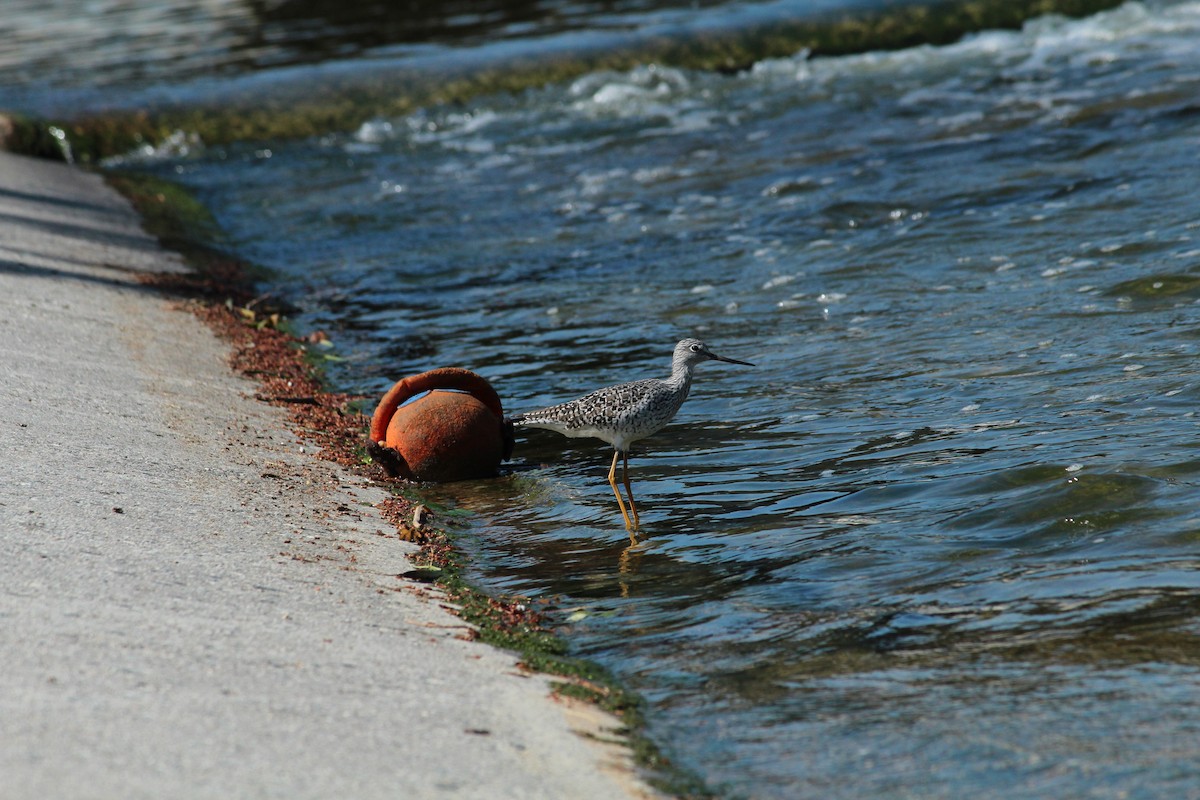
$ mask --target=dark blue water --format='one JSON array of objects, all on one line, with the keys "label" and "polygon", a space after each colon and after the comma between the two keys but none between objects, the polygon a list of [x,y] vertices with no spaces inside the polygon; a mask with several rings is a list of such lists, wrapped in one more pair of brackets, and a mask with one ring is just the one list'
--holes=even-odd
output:
[{"label": "dark blue water", "polygon": [[428,488],[430,495],[472,511],[465,541],[482,584],[556,602],[576,652],[603,662],[649,700],[650,734],[721,793],[737,797],[1200,797],[1200,558],[1200,365],[1200,3],[1135,3],[1083,20],[1037,19],[1020,32],[983,32],[958,44],[840,58],[767,60],[736,76],[649,66],[387,119],[324,138],[140,155],[138,165],[178,177],[210,204],[239,254],[280,271],[273,289],[300,306],[299,325],[327,330],[339,345],[334,379],[351,390],[378,394],[395,378],[437,366],[462,365],[487,375],[514,412],[571,398],[609,382],[667,374],[674,341],[692,334],[756,368],[705,363],[675,424],[635,448],[631,467],[647,541],[631,548],[606,480],[607,446],[536,431],[518,441],[518,471],[495,481]]}]

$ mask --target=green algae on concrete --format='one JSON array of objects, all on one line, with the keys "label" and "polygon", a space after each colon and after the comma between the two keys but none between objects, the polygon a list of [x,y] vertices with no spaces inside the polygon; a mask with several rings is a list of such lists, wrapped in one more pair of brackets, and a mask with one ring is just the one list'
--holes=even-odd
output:
[{"label": "green algae on concrete", "polygon": [[[596,34],[583,46],[541,40],[522,56],[488,54],[486,45],[475,52],[459,51],[458,60],[436,68],[394,61],[354,70],[300,69],[277,77],[250,76],[195,95],[188,102],[131,110],[116,110],[53,121],[77,159],[86,163],[121,154],[147,144],[155,145],[180,130],[194,134],[207,144],[299,138],[354,129],[369,119],[400,116],[423,106],[465,101],[481,95],[509,92],[566,81],[597,70],[628,70],[645,63],[727,73],[746,69],[759,60],[792,56],[803,51],[814,57],[898,49],[923,44],[948,44],[981,29],[1017,29],[1029,18],[1051,13],[1077,17],[1116,7],[1122,0],[912,0],[878,8],[866,7],[799,18],[762,13],[740,27],[704,29],[680,25],[631,34]],[[26,142],[45,150],[46,136],[28,133],[17,139],[14,150]]]},{"label": "green algae on concrete", "polygon": [[1192,274],[1158,274],[1125,281],[1112,287],[1105,292],[1106,296],[1125,297],[1141,300],[1192,298],[1200,297],[1200,275]]},{"label": "green algae on concrete", "polygon": [[212,296],[222,300],[228,298],[240,304],[253,298],[253,283],[271,278],[271,270],[233,257],[219,248],[223,233],[211,212],[180,184],[141,172],[122,169],[104,171],[104,179],[131,203],[141,218],[144,228],[166,248],[182,255],[195,274],[195,290],[206,284],[217,293]]},{"label": "green algae on concrete", "polygon": [[21,114],[0,113],[0,150],[52,160],[71,162],[74,156],[70,150],[67,132],[58,126],[46,123]]},{"label": "green algae on concrete", "polygon": [[645,703],[641,697],[627,689],[607,670],[595,662],[569,655],[569,642],[544,624],[548,611],[539,611],[529,598],[491,595],[472,585],[464,576],[464,557],[448,526],[433,526],[424,532],[417,564],[426,569],[426,580],[439,586],[456,606],[455,612],[475,629],[481,641],[519,654],[523,666],[533,671],[563,679],[553,683],[556,694],[590,703],[620,720],[622,725],[615,733],[629,750],[635,763],[645,771],[643,778],[656,789],[672,796],[699,800],[716,796],[697,775],[677,764],[646,733]]}]

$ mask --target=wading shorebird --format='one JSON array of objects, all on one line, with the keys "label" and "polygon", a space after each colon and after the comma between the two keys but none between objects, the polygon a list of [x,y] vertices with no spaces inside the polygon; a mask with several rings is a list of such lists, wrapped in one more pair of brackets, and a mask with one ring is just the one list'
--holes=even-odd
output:
[{"label": "wading shorebird", "polygon": [[[511,421],[517,426],[552,430],[569,437],[592,437],[608,442],[615,450],[608,478],[631,538],[636,543],[633,533],[640,524],[629,480],[628,455],[631,444],[657,432],[673,419],[689,393],[695,366],[703,361],[712,360],[749,366],[754,364],[713,354],[704,342],[690,338],[679,341],[674,350],[671,375],[666,379],[644,379],[601,388],[578,399],[514,416]],[[623,480],[632,516],[627,512],[615,479],[618,457],[623,458]]]}]

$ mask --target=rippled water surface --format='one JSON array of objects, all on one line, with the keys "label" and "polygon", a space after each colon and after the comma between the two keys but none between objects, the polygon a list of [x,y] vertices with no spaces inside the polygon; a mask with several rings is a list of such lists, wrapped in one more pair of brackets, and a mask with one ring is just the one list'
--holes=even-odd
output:
[{"label": "rippled water surface", "polygon": [[453,364],[483,372],[514,411],[565,400],[608,382],[667,374],[674,341],[697,334],[719,352],[757,365],[704,364],[677,422],[635,449],[631,466],[647,541],[631,549],[606,481],[607,446],[535,431],[518,440],[518,469],[502,479],[431,490],[472,511],[466,535],[480,581],[576,610],[568,633],[578,652],[603,662],[649,700],[650,734],[722,794],[750,797],[1200,797],[1200,426],[1195,415],[1200,392],[1200,3],[1134,4],[1081,21],[1039,19],[1021,32],[979,34],[952,46],[839,58],[776,60],[728,77],[648,67],[371,123],[351,135],[208,152],[158,166],[195,187],[218,214],[237,252],[280,271],[277,289],[302,308],[301,324],[330,331],[344,357],[333,376],[350,389],[376,394],[400,375]]}]

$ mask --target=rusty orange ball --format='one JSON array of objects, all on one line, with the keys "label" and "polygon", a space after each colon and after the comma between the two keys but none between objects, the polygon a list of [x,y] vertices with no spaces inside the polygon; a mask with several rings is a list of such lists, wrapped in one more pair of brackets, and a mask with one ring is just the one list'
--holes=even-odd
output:
[{"label": "rusty orange ball", "polygon": [[467,370],[446,367],[406,378],[396,384],[381,401],[372,420],[371,432],[372,452],[390,473],[411,479],[444,482],[495,476],[507,450],[502,407],[498,396],[485,379]]},{"label": "rusty orange ball", "polygon": [[502,444],[497,418],[485,405],[471,395],[459,392],[436,390],[398,409],[387,428],[386,445],[401,454],[412,476],[419,480],[442,482],[492,476],[496,473],[501,460]]}]

